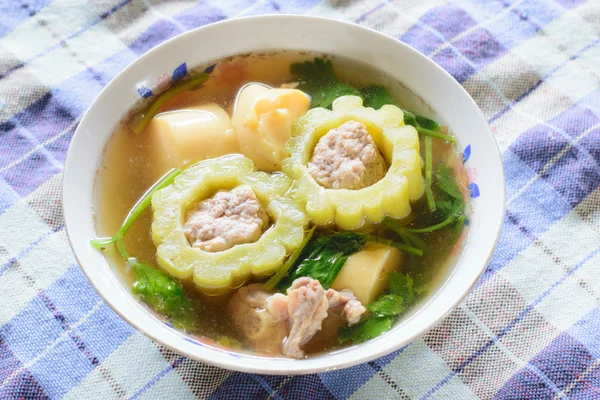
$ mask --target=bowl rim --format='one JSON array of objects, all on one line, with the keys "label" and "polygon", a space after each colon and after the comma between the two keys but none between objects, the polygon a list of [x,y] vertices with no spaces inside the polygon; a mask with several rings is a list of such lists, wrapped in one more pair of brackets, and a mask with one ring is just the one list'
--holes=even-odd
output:
[{"label": "bowl rim", "polygon": [[[289,14],[272,14],[242,17],[223,20],[192,29],[177,35],[155,46],[136,58],[111,79],[109,83],[103,88],[86,110],[69,144],[68,151],[63,170],[61,187],[62,191],[61,203],[68,240],[77,261],[87,279],[102,299],[127,323],[146,336],[178,354],[218,367],[234,371],[272,375],[289,374],[300,375],[341,369],[364,363],[391,353],[413,342],[431,330],[459,305],[472,290],[487,267],[497,247],[503,226],[506,206],[506,179],[500,149],[481,110],[469,94],[460,83],[439,65],[428,57],[409,45],[374,29],[343,20],[317,16]],[[497,208],[496,216],[497,224],[494,228],[494,240],[486,257],[477,273],[472,276],[467,289],[447,305],[446,311],[423,326],[419,332],[413,334],[403,341],[398,341],[390,346],[381,346],[374,352],[353,357],[337,363],[324,362],[319,366],[308,366],[305,360],[284,360],[292,362],[279,363],[275,366],[270,366],[269,358],[257,356],[248,356],[260,362],[246,364],[236,363],[233,357],[224,360],[214,360],[177,347],[154,332],[141,328],[137,322],[118,307],[117,301],[101,290],[89,274],[88,268],[84,267],[80,255],[74,242],[73,231],[75,222],[69,222],[70,211],[65,206],[68,193],[65,176],[77,166],[73,164],[73,154],[74,140],[77,135],[83,135],[82,129],[91,111],[97,104],[103,95],[119,77],[137,65],[145,63],[145,59],[184,38],[220,26],[234,25],[249,20],[258,23],[275,20],[281,23],[287,20],[315,21],[331,24],[332,29],[345,27],[366,34],[375,35],[380,40],[392,42],[397,46],[403,47],[413,57],[423,59],[462,91],[487,129],[481,134],[487,134],[495,146],[495,150],[488,149],[496,160],[501,179],[497,184],[501,185],[501,207]],[[353,349],[365,345],[359,344],[343,350]],[[212,351],[223,352],[219,348],[208,348]],[[319,359],[327,360],[331,354],[327,354]]]}]

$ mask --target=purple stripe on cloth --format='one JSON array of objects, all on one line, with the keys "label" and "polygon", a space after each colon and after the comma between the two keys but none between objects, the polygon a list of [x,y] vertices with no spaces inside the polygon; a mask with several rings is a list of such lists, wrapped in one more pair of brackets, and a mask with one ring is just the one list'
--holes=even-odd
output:
[{"label": "purple stripe on cloth", "polygon": [[550,399],[557,395],[556,391],[552,388],[536,373],[528,369],[524,369],[522,372],[512,377],[500,390],[493,398],[497,400],[510,400],[533,399]]},{"label": "purple stripe on cloth", "polygon": [[67,41],[76,37],[80,36],[80,35],[104,20],[119,10],[132,1],[133,0],[124,0],[119,3],[107,11],[103,13],[96,19],[86,26],[73,33],[66,38],[60,41],[54,45],[48,48],[42,52],[37,54],[25,61],[11,68],[2,74],[0,74],[0,79],[4,78],[16,70],[21,68],[30,63],[36,59],[58,48],[63,46],[63,42]]},{"label": "purple stripe on cloth", "polygon": [[589,0],[555,0],[556,2],[560,4],[566,8],[571,9],[575,8],[584,3],[588,1]]},{"label": "purple stripe on cloth", "polygon": [[72,340],[64,340],[59,342],[56,346],[52,348],[38,361],[30,368],[32,374],[46,391],[53,398],[58,398],[64,396],[70,389],[74,387],[97,366],[98,362],[91,359],[82,351],[81,345]]},{"label": "purple stripe on cloth", "polygon": [[[574,146],[550,168],[547,172],[542,175],[542,179],[546,181],[573,207],[577,205],[600,185],[600,168],[597,161],[588,156],[587,152]],[[597,153],[600,143],[595,143],[594,146]]]},{"label": "purple stripe on cloth", "polygon": [[[0,334],[11,348],[13,352],[22,362],[27,363],[42,353],[51,344],[65,332],[62,325],[66,323],[63,312],[58,311],[54,314],[47,306],[41,297],[35,297],[26,307],[0,329]],[[31,329],[32,326],[36,326],[36,329]]]},{"label": "purple stripe on cloth", "polygon": [[573,387],[568,393],[568,397],[572,400],[583,400],[596,399],[600,398],[600,364],[594,364],[586,373]]},{"label": "purple stripe on cloth", "polygon": [[234,372],[210,395],[209,399],[213,400],[235,399],[239,399],[242,395],[246,398],[251,399],[267,398],[271,394],[272,390],[267,389],[253,378],[251,374],[246,374]]},{"label": "purple stripe on cloth", "polygon": [[600,163],[600,145],[599,147],[600,139],[600,127],[587,134],[587,136],[582,139],[579,143],[579,148],[585,149],[588,154],[597,162],[595,163]]},{"label": "purple stripe on cloth", "polygon": [[[589,352],[587,348],[568,334],[563,332],[548,346],[535,356],[529,363],[540,371],[562,391],[578,378],[594,363],[595,359]],[[502,399],[507,398],[540,398],[540,394],[557,394],[555,389],[549,387],[547,383],[537,375],[533,375],[531,371],[525,368],[515,374],[499,391],[496,398]]]},{"label": "purple stripe on cloth", "polygon": [[572,337],[567,333],[563,332],[548,346],[535,356],[530,362],[541,371],[550,379],[563,391],[568,385],[589,368],[595,359],[584,345]]},{"label": "purple stripe on cloth", "polygon": [[20,163],[5,171],[0,174],[13,189],[17,193],[21,196],[25,196],[29,194],[46,181],[60,171],[59,167],[54,165],[47,155],[41,151],[37,151]]},{"label": "purple stripe on cloth", "polygon": [[282,387],[278,390],[277,394],[284,399],[311,399],[334,400],[335,398],[329,391],[324,383],[318,375],[305,375],[301,376],[294,376]]},{"label": "purple stripe on cloth", "polygon": [[446,42],[420,25],[414,25],[399,39],[415,48],[424,54],[430,54]]},{"label": "purple stripe on cloth", "polygon": [[0,167],[5,166],[18,159],[33,149],[33,144],[21,127],[12,120],[10,119],[0,124]]},{"label": "purple stripe on cloth", "polygon": [[19,360],[11,349],[10,344],[6,342],[4,337],[0,331],[0,382],[2,382],[19,369],[22,365],[21,361]]},{"label": "purple stripe on cloth", "polygon": [[476,72],[476,69],[472,67],[464,57],[452,48],[444,48],[433,57],[433,60],[448,72],[460,83],[465,81]]},{"label": "purple stripe on cloth", "polygon": [[487,30],[480,28],[461,38],[454,43],[455,48],[463,54],[474,64],[479,68],[484,66],[499,58],[506,52],[506,48],[497,41],[494,38]]},{"label": "purple stripe on cloth", "polygon": [[459,34],[467,30],[476,24],[468,13],[462,8],[452,4],[447,4],[442,6],[437,7],[426,13],[420,18],[421,21],[433,28],[443,35],[447,40],[451,40]]},{"label": "purple stripe on cloth", "polygon": [[428,391],[421,399],[425,399],[430,397],[455,376],[462,371],[470,364],[510,331],[510,330],[539,304],[558,286],[571,276],[586,263],[595,256],[600,253],[600,248],[598,248],[586,255],[583,260],[572,268],[535,300],[528,305],[521,313],[501,330],[497,336],[478,349],[462,363],[452,371],[437,384]]},{"label": "purple stripe on cloth", "polygon": [[67,271],[44,291],[53,301],[56,306],[63,311],[66,323],[73,324],[77,322],[93,308],[100,298],[87,279],[78,265],[72,265]]},{"label": "purple stripe on cloth", "polygon": [[10,32],[20,24],[35,15],[45,6],[51,2],[51,0],[24,0],[20,1],[12,0],[0,2],[0,37],[4,36]]},{"label": "purple stripe on cloth", "polygon": [[106,304],[102,302],[102,305],[84,322],[78,328],[82,340],[86,345],[88,350],[101,362],[107,357],[131,336],[137,331],[130,325],[124,321]]},{"label": "purple stripe on cloth", "polygon": [[180,32],[179,28],[169,21],[163,20],[158,21],[140,35],[137,40],[130,44],[128,47],[138,55],[140,55],[159,44],[176,35]]},{"label": "purple stripe on cloth", "polygon": [[373,376],[377,372],[371,367],[367,363],[341,370],[327,372],[319,374],[323,382],[331,393],[337,398],[347,398],[357,390]]},{"label": "purple stripe on cloth", "polygon": [[[54,95],[56,91],[50,91],[43,95],[41,98],[21,112],[13,116],[21,125],[25,129],[41,143],[49,139],[69,126],[74,121],[75,117],[65,104],[72,104],[74,99],[61,99]],[[84,80],[89,83],[96,83],[88,77]],[[89,72],[85,71],[84,74],[89,76]]]},{"label": "purple stripe on cloth", "polygon": [[547,78],[551,76],[557,71],[566,65],[574,60],[578,59],[584,53],[595,46],[600,42],[600,37],[591,42],[582,49],[572,56],[566,61],[555,67],[548,73],[537,83],[528,89],[521,95],[513,101],[503,109],[490,118],[488,122],[491,124],[498,119],[507,112],[518,103],[538,88],[541,84],[545,82]]},{"label": "purple stripe on cloth", "polygon": [[70,142],[76,130],[77,126],[75,126],[68,131],[68,132],[52,142],[46,145],[45,148],[52,157],[57,161],[62,164],[66,161],[66,157],[68,150]]},{"label": "purple stripe on cloth", "polygon": [[131,400],[136,400],[141,396],[150,388],[159,381],[170,372],[183,362],[186,359],[182,356],[180,356],[171,363],[168,367],[164,369],[156,375],[128,399]]},{"label": "purple stripe on cloth", "polygon": [[0,387],[0,398],[5,399],[34,400],[44,400],[50,398],[43,386],[43,382],[39,382],[27,369],[20,372],[6,384]]},{"label": "purple stripe on cloth", "polygon": [[596,307],[571,327],[567,332],[574,338],[585,345],[586,347],[595,358],[600,359],[600,307]]},{"label": "purple stripe on cloth", "polygon": [[203,3],[200,3],[174,16],[174,18],[178,21],[187,29],[191,29],[211,23],[226,19],[227,16],[220,10]]}]

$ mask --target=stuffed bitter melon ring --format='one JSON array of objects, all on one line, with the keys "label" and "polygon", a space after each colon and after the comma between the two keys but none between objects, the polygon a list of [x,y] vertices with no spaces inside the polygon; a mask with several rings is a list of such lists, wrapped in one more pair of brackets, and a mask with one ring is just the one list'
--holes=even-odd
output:
[{"label": "stuffed bitter melon ring", "polygon": [[[308,220],[304,212],[291,200],[283,196],[291,185],[291,180],[283,174],[268,174],[264,172],[257,172],[251,160],[239,154],[233,154],[218,158],[202,161],[190,167],[174,180],[173,184],[155,193],[152,198],[154,217],[152,225],[152,238],[157,247],[158,263],[172,276],[182,279],[192,277],[197,286],[204,292],[218,292],[224,289],[238,286],[251,277],[264,277],[273,273],[280,267],[287,255],[301,244],[305,234],[305,226]],[[184,233],[183,226],[186,211],[192,207],[195,202],[208,198],[220,189],[232,189],[240,185],[250,186],[269,216],[272,224],[255,243],[239,244],[221,252],[209,252],[191,247]]]},{"label": "stuffed bitter melon ring", "polygon": [[[379,110],[363,107],[361,98],[356,96],[342,96],[333,102],[332,111],[322,108],[315,108],[296,120],[288,146],[290,157],[284,160],[282,170],[295,181],[293,193],[300,203],[304,204],[308,215],[315,224],[322,225],[334,224],[343,229],[358,229],[368,222],[378,223],[386,216],[397,218],[405,217],[410,211],[410,201],[416,200],[422,195],[424,188],[419,151],[418,132],[411,126],[406,126],[403,119],[404,115],[401,109],[392,105],[385,105]],[[318,140],[330,130],[338,127],[348,121],[361,122],[367,129],[382,155],[389,165],[389,169],[382,179],[370,186],[358,190],[336,189],[327,189],[318,184],[306,169]]]}]

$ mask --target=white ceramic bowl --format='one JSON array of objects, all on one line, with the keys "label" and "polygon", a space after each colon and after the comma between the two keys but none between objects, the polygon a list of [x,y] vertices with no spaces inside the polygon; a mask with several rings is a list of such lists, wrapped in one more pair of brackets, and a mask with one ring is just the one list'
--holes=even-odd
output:
[{"label": "white ceramic bowl", "polygon": [[[119,315],[136,328],[161,344],[188,357],[231,370],[267,374],[303,374],[343,368],[368,361],[387,354],[411,342],[434,326],[466,296],[486,267],[496,245],[503,221],[505,197],[505,184],[500,154],[484,117],[467,92],[444,70],[425,56],[405,44],[372,30],[348,23],[320,18],[300,16],[261,16],[225,21],[199,28],[178,36],[158,46],[137,59],[110,82],[93,103],[80,123],[71,143],[64,171],[63,186],[63,203],[66,227],[73,250],[86,276],[101,296]],[[95,235],[92,213],[94,180],[105,145],[116,125],[139,98],[137,89],[140,82],[155,82],[157,78],[184,62],[191,67],[241,53],[279,49],[306,50],[337,55],[371,64],[400,81],[425,101],[452,130],[467,155],[467,168],[477,168],[477,180],[470,186],[475,195],[468,239],[461,258],[446,282],[412,317],[398,324],[389,332],[371,341],[335,352],[302,360],[270,359],[216,349],[190,340],[158,320],[143,308],[120,282],[101,253],[94,249],[89,242]]]}]

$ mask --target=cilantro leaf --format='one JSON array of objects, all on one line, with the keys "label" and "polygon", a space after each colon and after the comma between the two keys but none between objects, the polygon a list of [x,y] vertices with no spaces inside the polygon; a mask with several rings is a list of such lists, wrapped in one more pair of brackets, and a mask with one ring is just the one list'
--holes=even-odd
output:
[{"label": "cilantro leaf", "polygon": [[441,127],[442,126],[435,121],[425,117],[421,116],[415,116],[415,121],[418,125],[419,127],[433,131],[438,132],[440,131]]},{"label": "cilantro leaf", "polygon": [[338,338],[341,343],[348,340],[358,343],[371,339],[389,330],[395,320],[396,316],[400,315],[406,311],[416,300],[416,292],[413,286],[413,280],[407,273],[406,275],[399,273],[393,272],[388,274],[389,278],[389,289],[390,293],[379,296],[375,302],[371,303],[366,306],[371,313],[357,324],[352,326],[342,327],[338,328]]},{"label": "cilantro leaf", "polygon": [[349,340],[359,343],[374,338],[391,329],[394,319],[392,316],[385,316],[383,317],[370,317],[352,326],[346,326],[338,328],[338,338],[341,344],[342,343]]},{"label": "cilantro leaf", "polygon": [[361,90],[364,100],[363,106],[367,107],[371,107],[375,109],[380,109],[382,106],[390,104],[395,105],[396,101],[384,86],[378,85],[371,85]]},{"label": "cilantro leaf", "polygon": [[383,316],[396,316],[400,314],[405,311],[406,307],[405,303],[404,298],[396,294],[389,294],[381,296],[374,302],[367,305],[367,309],[375,314]]},{"label": "cilantro leaf", "polygon": [[171,277],[164,273],[148,265],[136,261],[133,267],[136,272],[136,279],[132,289],[132,293],[139,296],[140,300],[148,305],[156,311],[168,317],[174,326],[181,329],[192,330],[196,329],[196,303],[188,297],[183,290],[180,284]]},{"label": "cilantro leaf", "polygon": [[344,83],[336,82],[323,87],[315,91],[311,97],[311,107],[318,107],[329,108],[335,100],[339,97],[347,95],[362,96],[359,90],[353,87]]},{"label": "cilantro leaf", "polygon": [[462,194],[456,182],[455,176],[452,168],[444,164],[440,164],[435,174],[437,186],[444,192],[452,197],[456,199],[463,199]]},{"label": "cilantro leaf", "polygon": [[389,278],[389,282],[390,292],[402,298],[406,304],[411,304],[415,299],[415,294],[413,286],[413,279],[407,274],[403,274],[395,272],[388,273]]},{"label": "cilantro leaf", "polygon": [[298,88],[308,94],[311,98],[311,108],[318,107],[329,108],[336,98],[346,95],[351,95],[362,96],[359,90],[347,84],[340,82],[333,71],[333,66],[330,60],[324,60],[321,58],[314,58],[313,62],[308,61],[292,64],[290,68],[293,78],[299,82]]},{"label": "cilantro leaf", "polygon": [[296,262],[296,267],[292,271],[288,277],[281,281],[278,286],[282,291],[288,288],[296,278],[308,276],[319,281],[324,288],[328,289],[337,276],[340,270],[350,255],[360,250],[364,247],[366,240],[364,236],[360,234],[351,232],[344,232],[311,240],[304,249]]},{"label": "cilantro leaf", "polygon": [[321,58],[314,58],[313,62],[307,61],[300,63],[293,63],[290,68],[292,76],[302,85],[310,84],[311,85],[325,85],[337,82],[338,80],[333,70],[333,65],[331,60],[324,60]]}]

